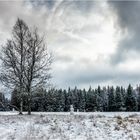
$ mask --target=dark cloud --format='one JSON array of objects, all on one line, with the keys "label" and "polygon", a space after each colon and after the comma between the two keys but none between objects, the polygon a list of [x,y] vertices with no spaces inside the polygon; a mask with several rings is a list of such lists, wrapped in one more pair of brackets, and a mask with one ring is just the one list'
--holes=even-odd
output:
[{"label": "dark cloud", "polygon": [[[91,85],[98,84],[102,84],[100,83],[106,82],[106,83],[114,78],[114,75],[110,73],[108,73],[110,72],[106,69],[105,68],[103,72],[100,68],[96,68],[96,69],[90,67],[90,66],[86,68],[81,67],[81,64],[77,64],[75,63],[74,65],[70,65],[69,68],[61,70],[57,69],[57,71],[56,71],[54,76],[58,78],[54,79],[54,82],[59,83],[58,87],[63,87],[68,88],[70,86],[77,86],[82,87],[82,85],[87,86],[87,87]],[[55,81],[57,79],[62,79],[59,81]]]},{"label": "dark cloud", "polygon": [[[117,50],[115,54],[112,58],[111,60],[113,63],[114,64],[118,63],[126,59],[127,59],[127,54],[132,51],[135,51],[139,53],[140,49],[140,13],[140,1],[110,1],[109,4],[117,15],[117,22],[118,30],[121,30],[121,35],[123,39],[119,42]],[[127,34],[126,37],[123,38],[123,34],[125,37],[125,34]]]},{"label": "dark cloud", "polygon": [[[95,2],[91,0],[89,1],[85,0],[87,1],[83,0],[60,0],[61,6],[64,7],[64,6],[69,4],[69,7],[73,7],[73,9],[76,9],[86,14],[86,13],[90,12],[91,9],[92,11],[93,6],[95,3]],[[59,0],[30,0],[30,2],[34,7],[38,9],[38,8],[42,8],[42,6],[45,6],[51,10],[55,5],[58,1]]]},{"label": "dark cloud", "polygon": [[84,0],[78,1],[77,0],[73,1],[74,3],[72,4],[74,4],[76,8],[85,13],[86,13],[90,12],[93,8],[95,3],[94,1],[82,1]]},{"label": "dark cloud", "polygon": [[[50,9],[53,8],[54,4],[55,6],[56,1],[54,0],[29,0],[30,3],[35,7],[33,8],[38,8],[36,9],[41,8],[43,7],[41,6],[45,6]],[[24,2],[28,2],[28,1],[24,0],[26,1]]]}]

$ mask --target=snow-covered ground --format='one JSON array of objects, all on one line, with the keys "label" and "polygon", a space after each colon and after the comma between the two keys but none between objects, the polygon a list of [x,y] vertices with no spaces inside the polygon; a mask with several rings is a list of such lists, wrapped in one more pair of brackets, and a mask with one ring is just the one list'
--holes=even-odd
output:
[{"label": "snow-covered ground", "polygon": [[35,113],[35,112],[30,115],[17,115],[19,113],[15,112],[0,112],[0,140],[140,140],[140,113],[136,113],[132,112],[126,113],[122,112],[108,113],[97,112],[91,113],[74,113],[74,115],[70,115],[70,113]]}]

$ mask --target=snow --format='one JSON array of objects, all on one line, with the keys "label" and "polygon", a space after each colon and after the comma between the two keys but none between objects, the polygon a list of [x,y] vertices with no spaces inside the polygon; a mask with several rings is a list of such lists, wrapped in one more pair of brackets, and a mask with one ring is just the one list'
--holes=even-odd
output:
[{"label": "snow", "polygon": [[31,116],[27,115],[25,111],[24,115],[18,115],[18,112],[0,112],[0,140],[106,140],[139,140],[140,138],[140,113],[138,112],[92,112],[86,113],[88,112],[77,112],[73,114],[75,115],[70,115],[70,112],[65,113],[49,112],[33,112]]}]

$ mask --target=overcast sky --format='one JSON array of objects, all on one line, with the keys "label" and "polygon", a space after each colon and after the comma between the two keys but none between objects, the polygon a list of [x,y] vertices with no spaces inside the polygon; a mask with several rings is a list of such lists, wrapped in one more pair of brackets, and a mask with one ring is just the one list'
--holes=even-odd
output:
[{"label": "overcast sky", "polygon": [[47,0],[33,0],[29,1],[19,0],[10,1],[6,0],[6,2],[0,0],[0,45],[5,43],[6,39],[10,37],[12,28],[17,18],[18,17],[24,20],[30,26],[36,26],[39,28],[40,32],[46,35],[46,40],[49,51],[52,53],[54,58],[52,66],[52,82],[56,87],[61,88],[73,87],[76,86],[80,88],[86,88],[90,86],[95,87],[98,85],[104,86],[111,85],[121,85],[126,86],[130,83],[135,85],[140,83],[140,2],[136,1],[107,1],[103,0],[99,2],[95,1],[73,0],[45,1]]}]

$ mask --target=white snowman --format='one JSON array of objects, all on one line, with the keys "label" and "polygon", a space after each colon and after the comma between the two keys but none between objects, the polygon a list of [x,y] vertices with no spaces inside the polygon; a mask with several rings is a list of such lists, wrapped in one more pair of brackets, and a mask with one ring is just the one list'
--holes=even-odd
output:
[{"label": "white snowman", "polygon": [[73,105],[70,105],[70,115],[74,115],[74,110]]}]

